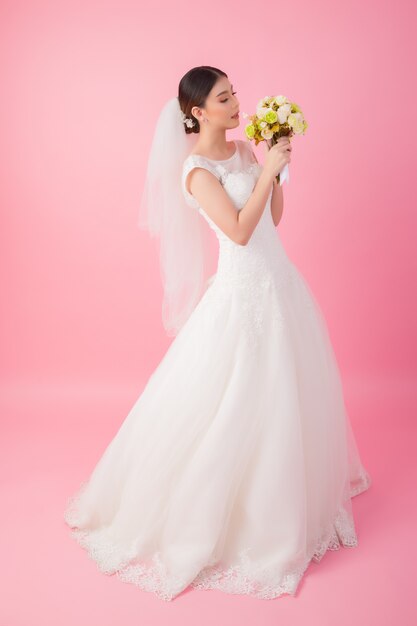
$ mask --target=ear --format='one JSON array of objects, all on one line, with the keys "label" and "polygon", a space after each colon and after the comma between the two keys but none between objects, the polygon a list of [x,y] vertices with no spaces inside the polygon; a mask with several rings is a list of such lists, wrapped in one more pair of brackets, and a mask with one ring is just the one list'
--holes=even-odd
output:
[{"label": "ear", "polygon": [[200,122],[199,116],[202,116],[202,110],[197,107],[193,107],[191,111],[192,115]]}]

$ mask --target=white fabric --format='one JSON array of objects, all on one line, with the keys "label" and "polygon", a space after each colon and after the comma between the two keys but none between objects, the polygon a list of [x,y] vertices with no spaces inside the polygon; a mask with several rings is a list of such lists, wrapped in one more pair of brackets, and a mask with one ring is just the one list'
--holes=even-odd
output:
[{"label": "white fabric", "polygon": [[239,211],[245,204],[261,170],[247,141],[237,141],[238,151],[228,160],[214,161],[192,154],[184,161],[182,187],[189,206],[215,231],[219,241],[218,272],[185,325],[181,329],[89,477],[68,501],[65,519],[76,539],[103,572],[156,594],[160,599],[171,600],[189,585],[199,589],[212,589],[270,599],[285,593],[294,594],[310,560],[320,561],[326,551],[359,544],[352,514],[351,498],[367,489],[372,482],[361,461],[344,403],[340,374],[323,316],[304,278],[286,254],[271,215],[269,195],[263,215],[246,247],[232,242],[213,222],[183,186],[192,167],[205,167],[216,175]]},{"label": "white fabric", "polygon": [[204,224],[185,202],[181,187],[181,176],[184,160],[195,145],[198,134],[186,134],[178,98],[174,97],[167,101],[160,112],[156,125],[150,150],[139,209],[137,225],[159,239],[160,270],[164,293],[162,307],[162,320],[168,336],[175,336],[189,317],[208,285],[211,261],[210,239]]}]

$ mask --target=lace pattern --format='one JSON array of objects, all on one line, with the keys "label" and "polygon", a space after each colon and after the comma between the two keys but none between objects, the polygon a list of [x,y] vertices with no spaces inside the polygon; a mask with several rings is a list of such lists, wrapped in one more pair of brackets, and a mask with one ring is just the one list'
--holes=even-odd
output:
[{"label": "lace pattern", "polygon": [[[135,543],[128,548],[122,548],[110,540],[105,528],[91,531],[71,527],[71,536],[86,550],[89,557],[96,562],[100,571],[108,575],[115,574],[120,581],[136,585],[142,590],[153,593],[162,600],[171,601],[188,586],[202,590],[216,589],[227,593],[252,596],[261,599],[272,599],[284,594],[294,595],[305,571],[311,562],[320,562],[327,550],[334,551],[344,547],[358,547],[358,540],[352,515],[341,504],[332,522],[323,532],[311,554],[284,573],[281,566],[275,565],[265,568],[250,557],[251,547],[247,547],[239,552],[233,565],[225,566],[212,558],[190,583],[178,573],[170,573],[163,562],[160,551],[155,551],[149,559],[136,559],[137,547]],[[87,483],[83,483],[77,495],[69,498],[64,518],[68,525],[72,526],[77,523],[77,502]],[[350,489],[350,497],[355,496],[369,488],[371,480],[367,472],[363,470],[355,487]]]},{"label": "lace pattern", "polygon": [[240,312],[240,322],[245,344],[249,351],[253,352],[259,347],[262,334],[265,330],[266,316],[270,318],[280,333],[285,328],[285,320],[277,297],[273,296],[271,300],[271,306],[266,308],[264,302],[268,292],[272,292],[278,288],[282,289],[293,280],[294,276],[291,265],[287,265],[284,271],[275,276],[262,272],[259,267],[259,273],[255,271],[244,274],[227,274],[223,277],[222,272],[218,272],[214,280],[206,292],[204,297],[211,301],[211,310],[214,315],[229,303],[231,290],[235,292],[239,298]]},{"label": "lace pattern", "polygon": [[183,171],[183,190],[188,201],[197,208],[219,240],[219,253],[217,273],[205,296],[212,301],[212,310],[215,312],[227,304],[233,291],[239,299],[241,325],[244,341],[248,350],[253,353],[258,348],[262,334],[265,329],[266,315],[271,318],[275,328],[281,331],[284,327],[284,319],[278,298],[273,295],[271,308],[265,306],[265,298],[268,292],[283,289],[295,279],[294,266],[288,258],[274,229],[270,209],[271,191],[265,209],[249,242],[245,245],[240,245],[231,240],[213,221],[185,188],[185,181],[189,172],[195,167],[204,167],[216,176],[233,202],[238,212],[244,207],[253,190],[262,169],[251,151],[245,153],[246,157],[241,167],[235,171],[230,170],[220,163],[214,163],[198,155],[190,155],[185,161]]}]

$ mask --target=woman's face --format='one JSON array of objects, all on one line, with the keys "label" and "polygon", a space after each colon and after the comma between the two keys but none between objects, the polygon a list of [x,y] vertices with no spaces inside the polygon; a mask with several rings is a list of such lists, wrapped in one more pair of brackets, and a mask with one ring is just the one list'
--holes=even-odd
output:
[{"label": "woman's face", "polygon": [[228,78],[221,76],[218,80],[210,92],[206,100],[206,107],[203,109],[193,108],[192,112],[198,117],[201,127],[204,123],[204,118],[206,118],[212,127],[226,128],[226,129],[238,127],[239,123],[239,115],[232,117],[239,112],[239,101],[236,97],[236,91],[233,91],[233,87]]}]

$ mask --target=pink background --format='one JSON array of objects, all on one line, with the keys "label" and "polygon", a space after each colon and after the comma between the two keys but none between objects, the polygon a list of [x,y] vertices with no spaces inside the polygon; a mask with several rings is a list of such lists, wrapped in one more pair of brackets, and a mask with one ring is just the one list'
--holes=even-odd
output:
[{"label": "pink background", "polygon": [[[1,359],[2,557],[0,625],[107,624],[167,623],[212,624],[213,614],[221,624],[253,624],[255,610],[262,624],[367,624],[370,613],[380,626],[414,624],[410,567],[415,564],[415,509],[411,510],[409,490],[415,490],[416,469],[414,448],[416,395],[416,240],[415,6],[410,2],[352,2],[341,4],[328,1],[268,4],[161,2],[148,7],[136,2],[2,2],[0,6],[1,93],[0,103],[1,285]],[[207,64],[224,69],[238,94],[241,112],[252,113],[261,96],[284,94],[301,106],[310,128],[293,142],[290,185],[284,184],[285,206],[279,231],[289,255],[307,279],[324,312],[342,374],[347,403],[363,459],[375,483],[369,492],[353,500],[361,547],[329,555],[307,575],[296,598],[282,597],[271,603],[213,592],[193,592],[170,604],[102,575],[68,536],[62,517],[66,497],[86,478],[170,344],[161,323],[161,289],[156,242],[136,227],[138,205],[154,124],[164,102],[177,94],[179,78],[192,67]],[[227,138],[244,138],[245,118]]]}]

